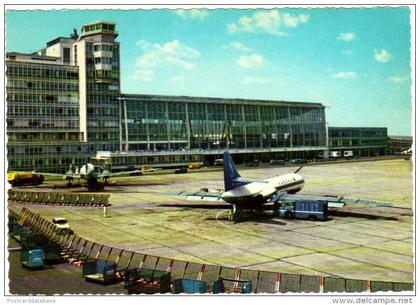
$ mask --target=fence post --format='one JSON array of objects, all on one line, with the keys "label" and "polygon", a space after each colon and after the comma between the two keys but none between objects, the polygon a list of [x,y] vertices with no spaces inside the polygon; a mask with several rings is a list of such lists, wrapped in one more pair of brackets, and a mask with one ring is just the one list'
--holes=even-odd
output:
[{"label": "fence post", "polygon": [[325,278],[322,276],[320,276],[320,288],[319,292],[322,293],[324,293],[324,284]]},{"label": "fence post", "polygon": [[241,269],[237,268],[236,271],[235,275],[234,290],[236,292],[238,288],[239,283],[236,281],[240,280]]},{"label": "fence post", "polygon": [[255,287],[254,292],[255,293],[257,293],[258,289],[259,282],[260,278],[260,271],[258,271],[257,274],[257,278]]},{"label": "fence post", "polygon": [[371,291],[371,282],[372,281],[368,280],[366,282],[366,292],[370,293]]},{"label": "fence post", "polygon": [[101,245],[101,246],[95,257],[96,261],[98,259],[101,253],[104,246],[105,245]]},{"label": "fence post", "polygon": [[143,268],[145,261],[147,257],[147,253],[146,255],[145,253],[140,263],[139,264],[138,268],[141,269]]},{"label": "fence post", "polygon": [[171,261],[169,263],[166,271],[169,272],[171,272],[174,262],[174,259],[171,259]]},{"label": "fence post", "polygon": [[124,251],[125,250],[121,249],[116,259],[115,263],[118,265],[121,258],[122,254]]},{"label": "fence post", "polygon": [[201,269],[197,277],[197,280],[201,280],[202,278],[202,276],[205,270],[206,265],[204,263],[201,267]]},{"label": "fence post", "polygon": [[277,273],[275,283],[275,293],[278,293],[280,290],[280,285],[281,281],[282,273]]},{"label": "fence post", "polygon": [[93,242],[89,251],[86,256],[88,260],[88,258],[89,258],[91,253],[93,249],[96,244],[96,243]]},{"label": "fence post", "polygon": [[186,264],[184,268],[183,274],[182,274],[181,278],[184,278],[189,264],[189,262],[186,262]]},{"label": "fence post", "polygon": [[129,270],[128,269],[132,260],[134,256],[135,252],[131,252],[131,254],[127,264],[125,268],[125,270]]},{"label": "fence post", "polygon": [[157,257],[157,259],[154,265],[153,271],[154,270],[156,270],[156,268],[160,259],[160,257]]},{"label": "fence post", "polygon": [[82,246],[82,248],[81,248],[79,253],[75,259],[78,260],[83,253],[85,247],[88,241],[86,239]]},{"label": "fence post", "polygon": [[109,250],[107,255],[105,259],[105,261],[108,261],[110,255],[113,249],[114,248],[110,247],[110,250]]}]

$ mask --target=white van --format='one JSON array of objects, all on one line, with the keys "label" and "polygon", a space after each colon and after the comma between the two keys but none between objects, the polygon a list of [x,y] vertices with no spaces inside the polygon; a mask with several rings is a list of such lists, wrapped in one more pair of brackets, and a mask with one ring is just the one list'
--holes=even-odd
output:
[{"label": "white van", "polygon": [[353,151],[349,150],[345,151],[344,152],[344,157],[347,158],[351,158],[355,155],[353,155]]}]

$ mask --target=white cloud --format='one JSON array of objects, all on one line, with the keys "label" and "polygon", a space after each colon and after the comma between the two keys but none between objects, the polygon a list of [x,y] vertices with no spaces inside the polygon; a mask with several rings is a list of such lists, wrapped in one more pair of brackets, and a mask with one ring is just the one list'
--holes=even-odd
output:
[{"label": "white cloud", "polygon": [[[148,42],[144,40],[139,40],[135,44],[143,50],[143,54],[138,57],[135,64],[137,69],[132,76],[132,78],[143,81],[152,81],[154,77],[154,68],[164,68],[170,65],[186,70],[191,70],[195,68],[195,63],[192,61],[200,56],[200,52],[184,44],[178,40],[175,40],[161,44]],[[150,76],[153,71],[153,75],[151,78]]]},{"label": "white cloud", "polygon": [[152,82],[154,79],[154,75],[155,75],[153,70],[136,70],[131,76],[132,79],[144,82]]},{"label": "white cloud", "polygon": [[241,31],[243,32],[260,33],[267,33],[280,36],[284,36],[288,34],[283,31],[284,28],[296,28],[299,24],[308,22],[309,18],[309,15],[300,14],[294,15],[287,13],[281,13],[277,10],[270,10],[268,11],[259,11],[255,13],[250,17],[246,16],[241,17],[236,23],[232,23],[227,26],[229,32],[234,33]]},{"label": "white cloud", "polygon": [[390,77],[387,79],[391,82],[395,83],[399,84],[397,83],[402,83],[406,81],[407,79],[407,77],[403,76],[392,76],[394,77]]},{"label": "white cloud", "polygon": [[173,12],[176,14],[176,15],[184,19],[196,19],[203,20],[208,17],[209,14],[208,14],[207,10],[199,9],[192,9],[186,10],[182,9],[178,9]]},{"label": "white cloud", "polygon": [[182,76],[175,76],[169,79],[171,80],[169,81],[174,82],[184,82],[185,80],[186,79]]},{"label": "white cloud", "polygon": [[262,64],[264,60],[263,56],[256,54],[252,54],[250,55],[246,55],[242,56],[237,60],[237,64],[242,67],[245,68],[249,69],[256,68],[262,65]]},{"label": "white cloud", "polygon": [[379,62],[387,62],[391,59],[392,55],[385,49],[381,49],[381,50],[374,49],[373,52],[375,60],[377,60]]},{"label": "white cloud", "polygon": [[353,53],[353,51],[348,49],[346,50],[341,51],[341,54],[348,56],[351,56]]},{"label": "white cloud", "polygon": [[245,52],[251,52],[252,50],[251,48],[247,47],[241,43],[236,41],[235,42],[231,42],[229,45],[230,48],[240,51]]},{"label": "white cloud", "polygon": [[335,78],[343,79],[356,78],[358,74],[356,72],[342,71],[341,71],[334,74],[333,75],[334,79]]},{"label": "white cloud", "polygon": [[272,80],[263,78],[249,77],[245,77],[243,80],[244,83],[247,84],[265,84],[271,82],[271,81]]},{"label": "white cloud", "polygon": [[344,33],[340,33],[337,37],[337,41],[338,40],[349,42],[355,39],[356,38],[356,34],[352,32],[348,32]]}]

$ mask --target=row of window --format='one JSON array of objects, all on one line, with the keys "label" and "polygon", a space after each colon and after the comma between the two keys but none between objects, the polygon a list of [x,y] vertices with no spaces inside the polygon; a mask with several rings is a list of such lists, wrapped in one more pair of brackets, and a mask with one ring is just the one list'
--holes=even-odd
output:
[{"label": "row of window", "polygon": [[97,24],[96,24],[88,26],[83,26],[82,30],[84,31],[82,32],[89,32],[98,30],[113,31],[115,30],[115,25],[111,24],[101,23]]},{"label": "row of window", "polygon": [[347,138],[356,137],[387,137],[387,129],[385,128],[374,128],[370,129],[360,128],[362,129],[343,130],[339,130],[329,129],[329,136],[332,137],[349,137]]},{"label": "row of window", "polygon": [[20,90],[31,90],[54,91],[71,91],[78,92],[79,88],[78,82],[69,83],[63,82],[52,82],[45,80],[38,81],[32,80],[29,81],[25,80],[21,80],[7,79],[7,88],[8,92]]},{"label": "row of window", "polygon": [[16,63],[12,64],[7,64],[6,77],[27,77],[39,79],[40,78],[50,79],[54,79],[67,80],[65,79],[74,80],[78,80],[79,75],[78,72],[78,68],[61,67],[59,66],[37,65],[26,63]]},{"label": "row of window", "polygon": [[48,129],[52,128],[59,129],[79,129],[79,119],[73,120],[48,120],[30,119],[26,119],[20,118],[15,120],[7,119],[7,124],[8,128],[19,129]]},{"label": "row of window", "polygon": [[64,153],[62,154],[74,153],[78,153],[82,152],[82,146],[80,145],[77,146],[73,145],[66,145],[54,146],[50,145],[38,146],[14,146],[8,145],[7,152],[8,150],[9,155],[17,156],[20,155],[26,155],[57,154]]},{"label": "row of window", "polygon": [[68,142],[81,141],[82,134],[80,133],[41,133],[8,133],[8,142],[44,142],[42,143],[49,142],[59,141],[62,142]]},{"label": "row of window", "polygon": [[21,102],[26,104],[29,103],[41,103],[39,104],[46,103],[50,104],[57,103],[63,103],[67,104],[70,103],[79,104],[79,99],[78,94],[65,94],[65,95],[58,93],[53,93],[51,92],[47,94],[45,93],[39,94],[41,93],[19,92],[8,92],[7,99],[8,103],[19,103]]},{"label": "row of window", "polygon": [[8,105],[7,109],[7,113],[8,117],[13,116],[23,116],[28,115],[40,117],[65,117],[69,116],[74,117],[79,117],[79,107],[74,107],[70,108],[70,107],[47,106],[21,105]]},{"label": "row of window", "polygon": [[114,46],[110,44],[96,44],[94,45],[93,46],[93,50],[94,52],[103,51],[112,52],[114,48]]}]

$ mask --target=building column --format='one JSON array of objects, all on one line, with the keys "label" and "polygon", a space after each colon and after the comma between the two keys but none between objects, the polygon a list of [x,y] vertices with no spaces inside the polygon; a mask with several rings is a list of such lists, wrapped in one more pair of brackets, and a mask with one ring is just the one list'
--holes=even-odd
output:
[{"label": "building column", "polygon": [[245,114],[244,105],[241,105],[242,115],[242,120],[244,136],[244,147],[246,150],[247,146],[247,134],[246,127]]},{"label": "building column", "polygon": [[261,111],[260,107],[262,106],[258,105],[257,104],[258,120],[260,132],[260,148],[263,148],[263,130],[261,116]]},{"label": "building column", "polygon": [[208,116],[208,105],[206,102],[205,107],[205,122],[204,131],[207,138],[207,149],[210,150],[209,132],[208,123],[209,125]]},{"label": "building column", "polygon": [[230,125],[228,121],[227,110],[227,106],[228,105],[224,104],[224,113],[226,128],[226,132],[225,130],[226,136],[226,148],[229,149],[230,139]]},{"label": "building column", "polygon": [[150,150],[150,137],[149,128],[148,111],[148,105],[146,100],[145,102],[145,113],[146,129],[146,138],[147,146],[147,150]]},{"label": "building column", "polygon": [[188,103],[185,103],[186,124],[187,138],[188,140],[187,145],[187,149],[190,149],[191,147],[191,133],[190,124],[188,108]]},{"label": "building column", "polygon": [[170,131],[169,114],[169,109],[168,102],[165,102],[165,114],[167,129],[167,139],[168,149],[171,149],[170,136]]},{"label": "building column", "polygon": [[292,123],[290,107],[287,107],[288,111],[288,119],[289,125],[288,123],[289,131],[289,138],[288,136],[290,143],[290,147],[293,148],[293,136]]},{"label": "building column", "polygon": [[129,150],[129,146],[128,141],[129,141],[128,132],[128,126],[127,109],[126,100],[124,100],[124,110],[125,132],[125,151],[127,151]]}]

